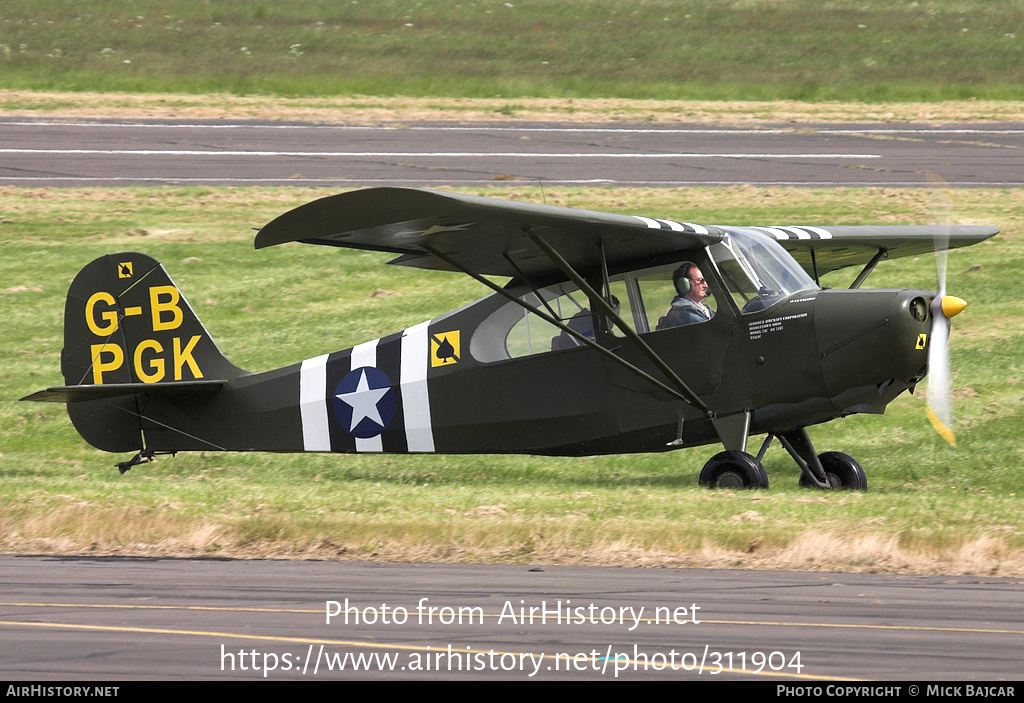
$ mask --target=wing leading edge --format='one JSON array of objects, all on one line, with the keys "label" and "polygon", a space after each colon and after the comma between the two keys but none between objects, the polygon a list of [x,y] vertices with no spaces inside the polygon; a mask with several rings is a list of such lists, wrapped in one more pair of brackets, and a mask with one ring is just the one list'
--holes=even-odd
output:
[{"label": "wing leading edge", "polygon": [[553,262],[524,233],[529,230],[543,238],[578,270],[600,266],[602,247],[607,265],[615,268],[705,246],[720,241],[724,234],[717,228],[672,221],[416,189],[387,187],[352,191],[313,201],[281,215],[261,229],[254,240],[256,249],[293,241],[396,253],[401,255],[389,263],[429,269],[455,271],[452,266],[429,250],[436,249],[479,275],[518,276],[517,268],[528,276],[540,277],[559,273]]},{"label": "wing leading edge", "polygon": [[979,243],[999,233],[999,227],[956,225],[852,225],[819,227],[756,227],[752,228],[775,237],[810,275],[814,275],[815,263],[819,275],[851,266],[865,266],[882,250],[886,258],[917,256],[940,250],[964,247]]}]

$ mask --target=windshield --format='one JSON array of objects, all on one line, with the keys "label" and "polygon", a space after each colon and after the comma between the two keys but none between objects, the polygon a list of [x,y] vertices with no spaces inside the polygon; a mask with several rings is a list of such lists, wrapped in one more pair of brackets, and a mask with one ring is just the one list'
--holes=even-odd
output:
[{"label": "windshield", "polygon": [[709,247],[712,258],[741,312],[748,313],[763,309],[786,297],[803,290],[818,290],[816,283],[782,246],[774,239],[755,228],[725,228],[728,234],[722,241]]}]

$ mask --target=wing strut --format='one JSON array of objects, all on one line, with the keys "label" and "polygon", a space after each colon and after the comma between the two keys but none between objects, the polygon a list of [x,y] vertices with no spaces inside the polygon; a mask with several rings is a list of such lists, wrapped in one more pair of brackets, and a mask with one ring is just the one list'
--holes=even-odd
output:
[{"label": "wing strut", "polygon": [[851,289],[856,289],[860,287],[866,279],[873,271],[881,259],[887,257],[888,249],[880,247],[878,251],[864,267],[850,286]]},{"label": "wing strut", "polygon": [[585,279],[576,272],[568,262],[542,238],[526,226],[524,232],[548,257],[558,268],[597,304],[603,314],[613,321],[617,328],[631,341],[669,378],[679,391],[676,395],[680,395],[691,405],[710,415],[711,411],[697,394],[693,392],[660,356],[615,312],[611,305],[590,286]]},{"label": "wing strut", "polygon": [[[692,405],[692,400],[679,391],[634,365],[619,357],[611,351],[566,325],[559,319],[548,314],[543,310],[510,293],[505,289],[464,266],[439,250],[428,244],[422,244],[423,249],[513,302],[569,335],[582,344],[591,347],[616,363],[672,396]],[[701,402],[701,409],[707,411]]]},{"label": "wing strut", "polygon": [[[533,283],[511,257],[506,252],[502,255],[519,277],[527,285],[547,311],[552,319],[562,320],[561,318],[544,298]],[[568,295],[569,300],[582,312],[583,308],[573,299],[571,295]]]}]

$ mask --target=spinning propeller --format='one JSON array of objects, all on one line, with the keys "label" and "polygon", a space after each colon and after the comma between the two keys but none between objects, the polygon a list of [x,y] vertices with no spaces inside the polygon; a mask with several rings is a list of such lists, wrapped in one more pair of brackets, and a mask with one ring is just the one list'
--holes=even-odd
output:
[{"label": "spinning propeller", "polygon": [[[938,293],[931,305],[932,326],[928,351],[928,368],[927,413],[929,420],[939,435],[952,446],[956,445],[953,427],[952,404],[952,385],[949,348],[950,319],[962,311],[967,305],[966,301],[946,294],[946,277],[948,245],[948,232],[935,236],[934,247],[936,255]],[[941,178],[928,173],[930,182]],[[948,225],[949,219],[947,213],[944,223]]]}]

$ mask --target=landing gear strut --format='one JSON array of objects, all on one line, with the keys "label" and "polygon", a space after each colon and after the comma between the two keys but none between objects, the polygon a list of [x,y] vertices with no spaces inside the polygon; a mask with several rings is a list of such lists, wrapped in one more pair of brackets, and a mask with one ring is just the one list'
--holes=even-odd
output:
[{"label": "landing gear strut", "polygon": [[806,488],[818,488],[826,490],[848,489],[853,490],[867,490],[866,474],[860,464],[849,455],[838,452],[816,454],[805,427],[776,435],[769,434],[759,452],[758,459],[762,458],[773,438],[777,436],[801,470],[799,485]]}]

